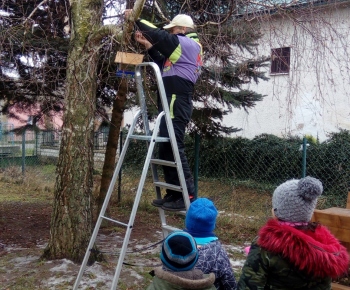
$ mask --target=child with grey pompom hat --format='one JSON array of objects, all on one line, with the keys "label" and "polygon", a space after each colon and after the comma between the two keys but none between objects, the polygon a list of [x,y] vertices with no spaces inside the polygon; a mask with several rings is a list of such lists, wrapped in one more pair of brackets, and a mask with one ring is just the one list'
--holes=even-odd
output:
[{"label": "child with grey pompom hat", "polygon": [[300,180],[294,179],[287,181],[276,188],[273,194],[272,203],[274,216],[282,221],[295,222],[308,222],[310,221],[317,202],[317,198],[322,194],[323,190],[322,183],[318,179],[311,177],[306,177]]},{"label": "child with grey pompom hat", "polygon": [[247,259],[243,267],[237,289],[307,289],[312,290],[331,289],[331,280],[347,273],[349,258],[347,251],[331,233],[327,228],[319,224],[310,222],[317,203],[317,198],[323,193],[323,187],[321,181],[312,177],[306,177],[299,180],[295,179],[289,180],[278,186],[273,193],[272,202],[272,209],[273,217],[259,231],[258,237],[254,240],[250,248]]}]

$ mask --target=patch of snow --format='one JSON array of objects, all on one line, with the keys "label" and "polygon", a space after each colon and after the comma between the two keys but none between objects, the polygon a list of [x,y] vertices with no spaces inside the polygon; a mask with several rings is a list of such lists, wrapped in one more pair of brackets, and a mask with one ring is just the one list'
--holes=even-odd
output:
[{"label": "patch of snow", "polygon": [[243,267],[244,263],[245,263],[245,259],[243,260],[234,260],[230,259],[230,263],[233,268],[239,268]]},{"label": "patch of snow", "polygon": [[12,14],[10,13],[9,13],[3,10],[0,10],[0,16],[9,16]]},{"label": "patch of snow", "polygon": [[224,211],[219,211],[219,215],[220,213],[221,215],[230,217],[233,216],[240,217],[246,219],[256,219],[260,217],[248,216],[247,216],[235,213],[231,214],[233,213],[227,213]]},{"label": "patch of snow", "polygon": [[[134,271],[131,269],[129,269],[130,272],[130,276],[133,277],[134,277],[138,280],[142,280],[144,279],[143,276],[142,276],[135,271]],[[144,267],[140,267],[142,272],[143,272],[142,268]]]},{"label": "patch of snow", "polygon": [[224,247],[226,251],[237,252],[242,253],[244,252],[244,248],[243,246],[229,245],[223,245],[223,247]]},{"label": "patch of snow", "polygon": [[[11,283],[21,270],[22,276],[28,273],[29,270],[32,275],[40,276],[40,289],[56,290],[57,289],[71,289],[78,276],[80,264],[76,264],[67,259],[44,261],[38,263],[40,256],[40,249],[37,255],[28,255],[25,250],[21,251],[16,248],[7,248],[20,254],[17,257],[10,260],[11,267],[0,268],[2,271],[6,269],[7,274],[0,277],[1,283]],[[119,238],[115,236],[99,236],[98,240],[103,241],[106,254],[107,264],[96,262],[91,266],[87,266],[79,284],[79,289],[84,290],[96,289],[101,290],[106,290],[111,288],[112,283],[115,273],[117,261],[119,257],[116,253],[120,251],[120,247],[113,251],[115,245],[111,246]],[[125,257],[125,262],[135,265],[131,267],[127,266],[123,266],[119,279],[125,286],[131,289],[140,289],[138,285],[145,285],[151,278],[146,274],[150,269],[161,265],[159,257],[160,245],[158,245],[140,252],[130,253]],[[231,265],[235,272],[242,267],[245,261],[243,254],[245,245],[250,244],[249,242],[238,245],[231,245],[223,244],[223,246],[229,253],[243,253],[239,259],[230,259]],[[128,251],[137,250],[141,250],[154,244],[145,238],[141,240],[133,240]],[[162,237],[162,232],[158,232],[158,237]],[[150,257],[149,253],[155,254],[155,257]]]},{"label": "patch of snow", "polygon": [[31,263],[32,262],[37,260],[40,258],[37,256],[26,256],[24,257],[17,257],[11,260],[11,262],[13,262],[15,266],[16,267],[18,268]]},{"label": "patch of snow", "polygon": [[19,79],[20,77],[18,71],[15,69],[6,69],[2,68],[2,73],[8,77],[15,79]]},{"label": "patch of snow", "polygon": [[[79,285],[79,289],[110,289],[112,283],[113,277],[112,273],[107,273],[97,261],[94,265],[87,267],[81,280]],[[56,286],[65,285],[69,282],[74,283],[77,277],[79,265],[77,265],[70,261],[65,259],[60,260],[61,264],[49,270],[53,272],[57,272],[55,276],[49,278],[44,282],[52,289],[56,289]],[[102,284],[105,287],[101,287]]]},{"label": "patch of snow", "polygon": [[37,243],[37,247],[41,249],[45,249],[46,248],[48,243],[47,242],[42,244],[41,241],[38,241]]},{"label": "patch of snow", "polygon": [[55,277],[51,277],[47,280],[42,282],[45,284],[45,285],[51,287],[48,289],[56,289],[56,286],[63,285],[64,285],[68,282],[73,281],[75,278],[68,275],[62,275],[64,276]]},{"label": "patch of snow", "polygon": [[62,259],[62,264],[58,265],[57,266],[50,269],[50,271],[55,272],[63,272],[67,271],[67,270],[69,266],[69,264],[74,264],[73,262],[67,259]]}]

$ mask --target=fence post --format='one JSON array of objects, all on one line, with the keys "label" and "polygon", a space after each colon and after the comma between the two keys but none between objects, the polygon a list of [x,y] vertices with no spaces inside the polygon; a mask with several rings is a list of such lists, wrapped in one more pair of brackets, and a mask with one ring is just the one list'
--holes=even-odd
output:
[{"label": "fence post", "polygon": [[194,167],[194,177],[195,195],[195,199],[197,198],[198,194],[198,181],[199,163],[199,155],[200,141],[200,137],[198,133],[196,133],[195,136],[195,150]]},{"label": "fence post", "polygon": [[[121,190],[122,174],[122,168],[121,166],[118,176],[118,202],[122,201],[121,200]],[[123,131],[121,128],[120,133],[120,138],[118,158],[119,158],[120,154],[122,150],[123,142]]]},{"label": "fence post", "polygon": [[22,133],[22,174],[25,175],[25,158],[26,154],[25,149],[26,145],[25,147],[25,141],[26,127],[25,127]]},{"label": "fence post", "polygon": [[306,175],[306,156],[307,144],[307,140],[305,136],[303,139],[303,147],[302,164],[302,177],[303,179]]},{"label": "fence post", "polygon": [[35,132],[35,143],[34,147],[35,145],[35,150],[32,151],[35,153],[32,153],[36,156],[38,156],[38,136],[39,134],[37,130],[33,131]]}]

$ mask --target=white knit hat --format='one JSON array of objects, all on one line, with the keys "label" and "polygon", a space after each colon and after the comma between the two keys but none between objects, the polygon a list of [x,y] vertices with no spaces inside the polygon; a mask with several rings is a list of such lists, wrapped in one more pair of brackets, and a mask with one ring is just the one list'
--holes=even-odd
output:
[{"label": "white knit hat", "polygon": [[317,197],[322,194],[323,188],[321,181],[312,177],[306,177],[299,180],[295,179],[289,180],[277,187],[273,193],[272,204],[275,216],[280,220],[290,222],[308,222],[310,221],[317,202]]},{"label": "white knit hat", "polygon": [[194,29],[194,23],[191,17],[187,15],[183,14],[178,14],[180,15],[175,16],[169,24],[164,26],[163,28],[165,29],[169,29],[176,26],[182,27],[186,27]]}]

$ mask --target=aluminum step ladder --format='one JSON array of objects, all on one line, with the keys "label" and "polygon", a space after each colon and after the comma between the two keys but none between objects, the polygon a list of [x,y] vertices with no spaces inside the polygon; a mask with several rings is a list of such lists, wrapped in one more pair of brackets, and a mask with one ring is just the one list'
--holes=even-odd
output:
[{"label": "aluminum step ladder", "polygon": [[[156,193],[157,199],[161,199],[161,188],[170,189],[181,192],[184,199],[186,210],[190,207],[190,202],[177,144],[165,91],[160,71],[157,65],[152,62],[146,62],[137,65],[135,68],[135,78],[140,105],[140,109],[135,116],[126,138],[123,148],[118,161],[102,207],[91,238],[84,258],[74,285],[72,290],[77,290],[88,262],[90,252],[93,248],[102,222],[104,219],[122,226],[126,227],[126,231],[112,283],[111,289],[116,290],[123,263],[126,254],[138,207],[149,168],[151,166],[152,175]],[[129,220],[128,224],[104,216],[125,156],[131,140],[140,140],[147,141],[148,150]],[[143,87],[143,81],[141,69],[145,67],[151,67],[154,71],[157,82],[158,90],[162,105],[163,111],[157,117],[154,127],[153,132],[151,132],[148,119],[146,102]],[[180,186],[158,181],[157,165],[176,167],[179,176]],[[173,162],[154,158],[154,153],[155,145],[159,142],[170,142],[172,148],[175,162]],[[165,238],[171,232],[179,229],[167,224],[164,210],[159,207],[159,213],[161,221],[161,227]],[[169,134],[169,138],[158,136],[160,123],[163,116],[164,116]],[[135,129],[140,118],[142,118],[144,135],[135,135]],[[183,210],[181,214],[187,214]]]}]

